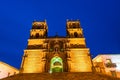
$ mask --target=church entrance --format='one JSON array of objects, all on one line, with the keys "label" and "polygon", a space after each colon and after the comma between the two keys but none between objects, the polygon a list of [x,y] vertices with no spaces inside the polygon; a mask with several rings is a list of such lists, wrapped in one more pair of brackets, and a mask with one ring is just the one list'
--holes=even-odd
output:
[{"label": "church entrance", "polygon": [[50,65],[50,73],[57,72],[63,72],[63,62],[61,58],[57,56],[55,58],[54,56],[51,60]]}]

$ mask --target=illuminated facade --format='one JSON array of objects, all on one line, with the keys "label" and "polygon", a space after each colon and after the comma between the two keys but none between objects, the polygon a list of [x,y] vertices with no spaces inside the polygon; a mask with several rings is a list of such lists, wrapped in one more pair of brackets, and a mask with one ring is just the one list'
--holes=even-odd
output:
[{"label": "illuminated facade", "polygon": [[19,73],[19,70],[5,63],[0,61],[0,79],[10,76],[14,75]]},{"label": "illuminated facade", "polygon": [[96,72],[105,74],[115,77],[119,77],[120,79],[120,54],[101,54],[103,55],[99,55],[94,58],[93,61],[94,67],[95,65]]},{"label": "illuminated facade", "polygon": [[38,73],[47,72],[51,73],[56,72],[92,72],[92,67],[93,69],[92,62],[90,55],[89,48],[86,47],[86,44],[85,39],[83,35],[82,29],[79,21],[77,20],[75,21],[67,21],[66,26],[66,33],[67,33],[65,37],[61,37],[57,35],[52,37],[47,36],[48,28],[46,21],[36,21],[32,23],[32,28],[30,31],[30,38],[28,39],[28,43],[27,47],[24,51],[24,53],[21,66],[20,72],[23,73]]}]

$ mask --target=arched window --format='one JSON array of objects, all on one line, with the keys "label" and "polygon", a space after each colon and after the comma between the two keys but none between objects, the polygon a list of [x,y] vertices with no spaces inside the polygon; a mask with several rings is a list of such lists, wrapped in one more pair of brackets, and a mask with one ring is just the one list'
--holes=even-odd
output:
[{"label": "arched window", "polygon": [[44,29],[44,25],[42,23],[40,26],[40,29]]},{"label": "arched window", "polygon": [[74,37],[78,37],[78,33],[76,32],[74,32]]},{"label": "arched window", "polygon": [[38,26],[36,26],[36,29],[40,29],[40,27]]},{"label": "arched window", "polygon": [[76,23],[73,23],[72,26],[74,28],[76,28]]},{"label": "arched window", "polygon": [[35,37],[36,35],[36,38],[39,38],[39,33],[36,33]]}]

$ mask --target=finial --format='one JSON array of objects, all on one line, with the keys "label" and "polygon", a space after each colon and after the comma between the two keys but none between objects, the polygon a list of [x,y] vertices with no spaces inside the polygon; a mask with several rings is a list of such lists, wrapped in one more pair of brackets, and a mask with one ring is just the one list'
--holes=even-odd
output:
[{"label": "finial", "polygon": [[33,20],[33,22],[36,22],[36,20]]},{"label": "finial", "polygon": [[45,18],[45,22],[48,22],[46,20]]},{"label": "finial", "polygon": [[56,32],[56,35],[58,35],[58,32]]},{"label": "finial", "polygon": [[69,20],[70,19],[67,19],[67,23]]},{"label": "finial", "polygon": [[58,33],[57,31],[55,36],[58,37]]}]

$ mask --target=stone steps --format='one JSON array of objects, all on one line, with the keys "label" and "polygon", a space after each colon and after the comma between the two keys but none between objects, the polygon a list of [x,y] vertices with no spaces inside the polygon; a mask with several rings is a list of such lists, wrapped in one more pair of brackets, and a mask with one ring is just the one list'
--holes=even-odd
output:
[{"label": "stone steps", "polygon": [[101,74],[94,73],[88,72],[69,72],[71,73],[65,72],[60,72],[62,73],[58,72],[60,73],[50,73],[52,74],[48,73],[29,73],[19,74],[12,76],[2,79],[0,80],[120,80],[120,79],[111,77],[112,76],[109,76]]}]

